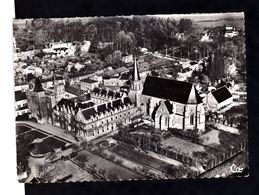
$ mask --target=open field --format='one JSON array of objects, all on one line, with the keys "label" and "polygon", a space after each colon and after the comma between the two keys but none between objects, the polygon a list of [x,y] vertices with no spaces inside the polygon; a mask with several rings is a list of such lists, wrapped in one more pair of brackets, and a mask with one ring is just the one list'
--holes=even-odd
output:
[{"label": "open field", "polygon": [[212,28],[217,26],[221,26],[225,24],[227,26],[232,26],[236,28],[244,28],[244,20],[240,19],[233,20],[229,20],[225,19],[227,20],[223,20],[207,21],[195,21],[194,24],[195,28]]}]

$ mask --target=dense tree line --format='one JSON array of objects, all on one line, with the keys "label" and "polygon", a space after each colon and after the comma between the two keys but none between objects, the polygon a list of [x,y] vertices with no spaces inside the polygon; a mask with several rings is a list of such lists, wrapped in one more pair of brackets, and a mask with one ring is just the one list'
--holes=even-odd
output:
[{"label": "dense tree line", "polygon": [[92,50],[97,49],[99,42],[113,42],[112,47],[113,51],[120,50],[123,52],[127,52],[132,53],[135,47],[146,47],[153,51],[163,49],[166,45],[170,46],[175,45],[177,41],[175,37],[176,33],[189,33],[192,29],[192,21],[188,19],[181,19],[178,23],[174,20],[155,17],[146,17],[134,16],[133,18],[117,17],[95,18],[87,22],[81,20],[73,21],[66,20],[34,19],[31,21],[26,21],[25,28],[21,28],[17,25],[14,25],[14,35],[16,39],[18,47],[23,51],[33,49],[39,49],[43,48],[52,41],[75,42],[75,41],[90,40],[92,44]]}]

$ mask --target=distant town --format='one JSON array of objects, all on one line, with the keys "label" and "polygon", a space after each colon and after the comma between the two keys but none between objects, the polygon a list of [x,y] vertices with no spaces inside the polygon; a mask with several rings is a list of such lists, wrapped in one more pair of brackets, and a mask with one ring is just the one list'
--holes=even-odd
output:
[{"label": "distant town", "polygon": [[14,34],[13,43],[17,154],[17,172],[19,182],[34,183],[81,181],[99,181],[143,179],[170,179],[248,176],[248,163],[247,140],[248,133],[244,18],[241,12],[239,20],[229,14],[221,14],[220,19],[207,16],[211,25],[203,25],[190,17],[156,16],[102,17],[69,19],[46,19],[14,20],[13,29]]}]

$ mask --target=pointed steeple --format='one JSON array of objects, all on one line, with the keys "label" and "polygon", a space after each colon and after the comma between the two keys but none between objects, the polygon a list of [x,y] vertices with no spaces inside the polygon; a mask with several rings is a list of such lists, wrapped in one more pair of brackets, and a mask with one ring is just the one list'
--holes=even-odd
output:
[{"label": "pointed steeple", "polygon": [[135,81],[139,81],[140,79],[139,72],[137,64],[136,57],[134,57],[134,62],[133,75],[133,79],[131,80]]}]

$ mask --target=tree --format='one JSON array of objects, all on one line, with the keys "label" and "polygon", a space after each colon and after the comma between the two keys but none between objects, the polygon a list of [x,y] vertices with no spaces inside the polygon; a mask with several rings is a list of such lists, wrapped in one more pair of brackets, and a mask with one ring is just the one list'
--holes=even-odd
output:
[{"label": "tree", "polygon": [[211,53],[208,60],[207,73],[207,74],[212,82],[216,81],[225,77],[225,65],[222,53],[221,53],[218,49],[215,54]]},{"label": "tree", "polygon": [[108,179],[111,181],[115,181],[119,180],[119,176],[115,173],[111,173],[108,175]]},{"label": "tree", "polygon": [[112,53],[114,54],[109,54],[106,58],[105,60],[107,64],[111,65],[115,67],[119,67],[121,65],[122,61],[122,55],[121,51],[117,50]]},{"label": "tree", "polygon": [[193,29],[193,25],[192,20],[183,18],[179,20],[179,24],[178,25],[179,31],[180,33],[191,32]]}]

